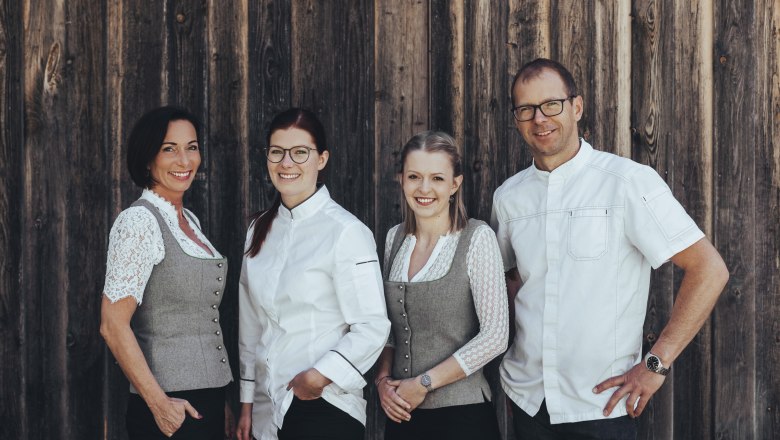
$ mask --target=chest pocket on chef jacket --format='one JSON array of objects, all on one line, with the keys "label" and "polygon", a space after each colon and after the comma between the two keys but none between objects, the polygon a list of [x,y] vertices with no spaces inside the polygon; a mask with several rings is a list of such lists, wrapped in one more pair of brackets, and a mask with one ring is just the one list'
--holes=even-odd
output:
[{"label": "chest pocket on chef jacket", "polygon": [[609,220],[611,216],[611,211],[607,208],[588,208],[584,209],[573,210],[568,212],[568,252],[570,256],[576,260],[595,260],[600,258],[606,254],[607,250]]}]

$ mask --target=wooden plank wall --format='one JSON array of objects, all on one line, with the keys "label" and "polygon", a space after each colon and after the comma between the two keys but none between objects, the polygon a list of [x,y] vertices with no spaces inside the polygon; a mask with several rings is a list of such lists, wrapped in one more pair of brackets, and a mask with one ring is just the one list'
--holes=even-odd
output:
[{"label": "wooden plank wall", "polygon": [[[237,279],[247,215],[269,205],[273,195],[261,149],[270,117],[291,105],[310,107],[327,126],[332,156],[325,179],[334,197],[373,229],[381,252],[386,230],[400,220],[400,193],[395,176],[397,153],[411,135],[426,128],[450,131],[464,148],[466,204],[472,216],[488,219],[492,191],[508,177],[530,164],[530,156],[512,123],[509,94],[512,76],[522,64],[540,55],[559,59],[574,72],[586,105],[580,132],[597,147],[655,167],[720,251],[731,269],[731,280],[708,323],[676,363],[673,373],[641,419],[641,439],[714,438],[771,439],[780,431],[780,5],[777,1],[674,0],[429,0],[291,1],[145,0],[0,0],[0,357],[0,438],[122,439],[127,383],[98,335],[99,308],[108,235],[113,219],[139,195],[125,171],[123,144],[136,118],[149,108],[168,102],[189,106],[204,122],[203,164],[186,202],[203,221],[208,236],[230,259],[229,281],[222,312],[228,346],[236,346]],[[682,274],[668,265],[654,273],[645,329],[646,348],[651,346],[666,321]],[[384,419],[369,388],[368,439],[381,439]],[[500,393],[496,399],[503,434],[513,435]],[[495,385],[495,363],[489,370]]]}]

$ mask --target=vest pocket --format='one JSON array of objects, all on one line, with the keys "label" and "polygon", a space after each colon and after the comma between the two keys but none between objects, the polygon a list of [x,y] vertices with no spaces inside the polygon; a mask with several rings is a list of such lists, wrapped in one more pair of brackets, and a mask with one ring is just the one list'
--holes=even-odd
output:
[{"label": "vest pocket", "polygon": [[608,227],[608,221],[611,214],[609,208],[588,208],[569,211],[568,239],[568,252],[571,257],[576,260],[595,260],[600,258],[607,253]]}]

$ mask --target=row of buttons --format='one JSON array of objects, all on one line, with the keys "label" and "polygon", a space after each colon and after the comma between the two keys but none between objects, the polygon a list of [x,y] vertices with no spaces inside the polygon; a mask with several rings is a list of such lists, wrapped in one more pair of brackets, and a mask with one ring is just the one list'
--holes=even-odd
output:
[{"label": "row of buttons", "polygon": [[[407,313],[403,312],[402,311],[401,316],[405,318],[407,317]],[[399,303],[403,305],[404,301],[402,298],[398,300]],[[399,285],[399,290],[403,290],[404,286],[403,285]],[[409,330],[408,326],[405,326],[404,329],[405,331],[409,332]],[[403,356],[407,359],[410,357],[408,353]],[[407,345],[409,344],[409,340],[408,339],[403,342]],[[408,374],[408,368],[404,368],[403,371]]]},{"label": "row of buttons", "polygon": [[[217,310],[219,305],[215,304],[211,304],[213,305],[211,306],[213,310]],[[216,349],[220,351],[224,348],[221,344],[217,345]],[[228,361],[224,357],[220,359],[222,363],[226,363]],[[221,331],[218,330],[214,333],[218,336],[222,335],[221,334]],[[223,263],[219,263],[218,262],[217,267],[221,268],[224,266]],[[220,282],[224,279],[220,276],[215,279]],[[219,290],[218,290],[214,292],[215,296],[219,296],[220,292]],[[214,318],[213,321],[215,323],[219,323],[218,318]]]}]

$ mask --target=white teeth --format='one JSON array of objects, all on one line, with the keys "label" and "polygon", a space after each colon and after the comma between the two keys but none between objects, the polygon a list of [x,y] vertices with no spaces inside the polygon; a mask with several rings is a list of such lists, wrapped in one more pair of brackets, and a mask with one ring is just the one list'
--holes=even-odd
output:
[{"label": "white teeth", "polygon": [[424,204],[432,203],[435,199],[431,198],[419,198],[419,197],[415,199],[419,202],[419,203]]},{"label": "white teeth", "polygon": [[189,177],[189,176],[191,172],[187,171],[188,172],[169,172],[173,175],[180,178],[184,178]]},{"label": "white teeth", "polygon": [[294,179],[301,175],[299,174],[287,174],[279,173],[279,176],[283,179]]},{"label": "white teeth", "polygon": [[549,130],[547,131],[535,133],[539,136],[546,136],[548,135],[553,131]]}]

